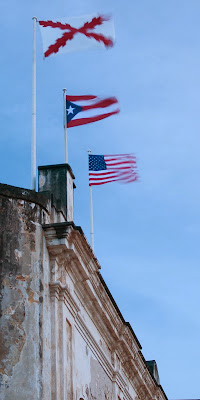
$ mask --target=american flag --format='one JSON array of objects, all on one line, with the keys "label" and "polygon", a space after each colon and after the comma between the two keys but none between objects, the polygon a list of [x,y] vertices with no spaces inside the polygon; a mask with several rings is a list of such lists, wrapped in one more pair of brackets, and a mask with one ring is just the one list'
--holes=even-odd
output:
[{"label": "american flag", "polygon": [[103,155],[97,155],[89,154],[89,186],[100,185],[107,183],[116,181],[120,181],[125,183],[129,183],[137,180],[138,176],[136,170],[136,157],[132,154]]}]

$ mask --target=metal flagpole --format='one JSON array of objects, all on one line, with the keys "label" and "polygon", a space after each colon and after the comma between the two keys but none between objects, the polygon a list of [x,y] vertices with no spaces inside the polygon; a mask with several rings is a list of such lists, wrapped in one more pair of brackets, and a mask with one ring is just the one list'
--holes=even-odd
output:
[{"label": "metal flagpole", "polygon": [[65,149],[65,163],[68,163],[68,152],[67,135],[67,116],[66,111],[67,113],[66,108],[66,89],[63,89],[64,103],[64,139],[65,147],[64,145]]},{"label": "metal flagpole", "polygon": [[[92,190],[92,186],[89,186],[90,196],[90,230],[91,242],[91,246],[94,253],[94,236],[93,219],[93,207]],[[88,150],[88,158],[91,153],[91,150]]]},{"label": "metal flagpole", "polygon": [[37,18],[33,17],[33,50],[32,71],[32,134],[31,153],[31,189],[36,191],[36,24]]}]

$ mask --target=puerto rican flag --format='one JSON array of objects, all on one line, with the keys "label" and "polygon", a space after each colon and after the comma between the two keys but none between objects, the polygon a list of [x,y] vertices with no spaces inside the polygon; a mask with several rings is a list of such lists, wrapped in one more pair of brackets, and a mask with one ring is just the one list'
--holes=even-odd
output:
[{"label": "puerto rican flag", "polygon": [[64,53],[75,51],[84,50],[93,47],[101,47],[108,48],[113,46],[115,37],[114,26],[112,18],[108,16],[98,15],[88,15],[90,16],[71,17],[58,19],[60,20],[40,20],[39,23],[43,45],[44,57],[50,56],[51,54]]},{"label": "puerto rican flag", "polygon": [[67,127],[72,127],[90,123],[98,121],[108,117],[115,114],[119,113],[119,105],[118,101],[115,97],[111,97],[102,99],[96,96],[89,95],[77,96],[71,96],[67,95],[66,98]]}]

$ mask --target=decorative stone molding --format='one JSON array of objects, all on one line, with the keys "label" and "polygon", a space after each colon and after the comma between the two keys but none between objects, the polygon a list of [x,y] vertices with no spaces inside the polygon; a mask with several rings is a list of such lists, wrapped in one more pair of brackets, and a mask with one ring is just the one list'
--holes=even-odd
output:
[{"label": "decorative stone molding", "polygon": [[123,333],[122,338],[124,340],[131,350],[133,354],[133,358],[135,358],[136,353],[137,355],[138,349],[138,345],[134,339],[132,333],[131,335],[130,331],[127,326],[126,326]]},{"label": "decorative stone molding", "polygon": [[63,301],[70,311],[74,318],[76,318],[77,315],[80,310],[78,306],[71,295],[71,294],[67,286],[61,285],[63,284],[59,281],[54,281],[56,282],[51,282],[49,285],[50,289],[50,293],[52,298],[54,297],[59,301]]},{"label": "decorative stone molding", "polygon": [[119,371],[115,371],[113,374],[113,382],[116,382],[118,385],[120,387],[124,389],[125,389],[127,385],[125,380],[123,378]]},{"label": "decorative stone molding", "polygon": [[138,393],[141,400],[146,400],[146,393],[145,386],[141,385],[138,389]]}]

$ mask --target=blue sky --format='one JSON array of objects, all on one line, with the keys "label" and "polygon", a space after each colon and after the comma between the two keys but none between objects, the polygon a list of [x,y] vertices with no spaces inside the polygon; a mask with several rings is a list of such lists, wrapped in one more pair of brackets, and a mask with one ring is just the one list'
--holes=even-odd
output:
[{"label": "blue sky", "polygon": [[198,398],[200,369],[199,365],[200,353],[199,339],[200,335],[199,289],[200,275],[199,261],[200,257],[200,198],[199,173],[200,121],[199,117],[200,91],[200,24],[200,1],[170,0],[166,2],[158,0],[117,0],[79,0],[75,2],[44,0],[30,2],[23,0],[1,0],[1,77],[0,108],[1,127],[0,144],[0,182],[30,189],[32,57],[32,16],[44,19],[99,13],[112,13],[115,21],[116,43],[112,50],[96,50],[50,57],[44,61],[40,33],[37,27],[37,165],[64,163],[63,116],[62,90],[65,86],[70,94],[92,94],[102,96],[116,96],[120,102],[121,114],[100,122],[68,130],[69,162],[76,177],[75,206],[75,224],[81,225],[89,241],[89,203],[87,149],[97,154],[109,154],[134,152],[137,156],[140,181],[129,185],[109,184],[93,189],[95,242],[95,253],[102,267],[101,272],[126,320],[130,322],[142,346],[145,358],[157,360],[161,383],[169,399]]}]

